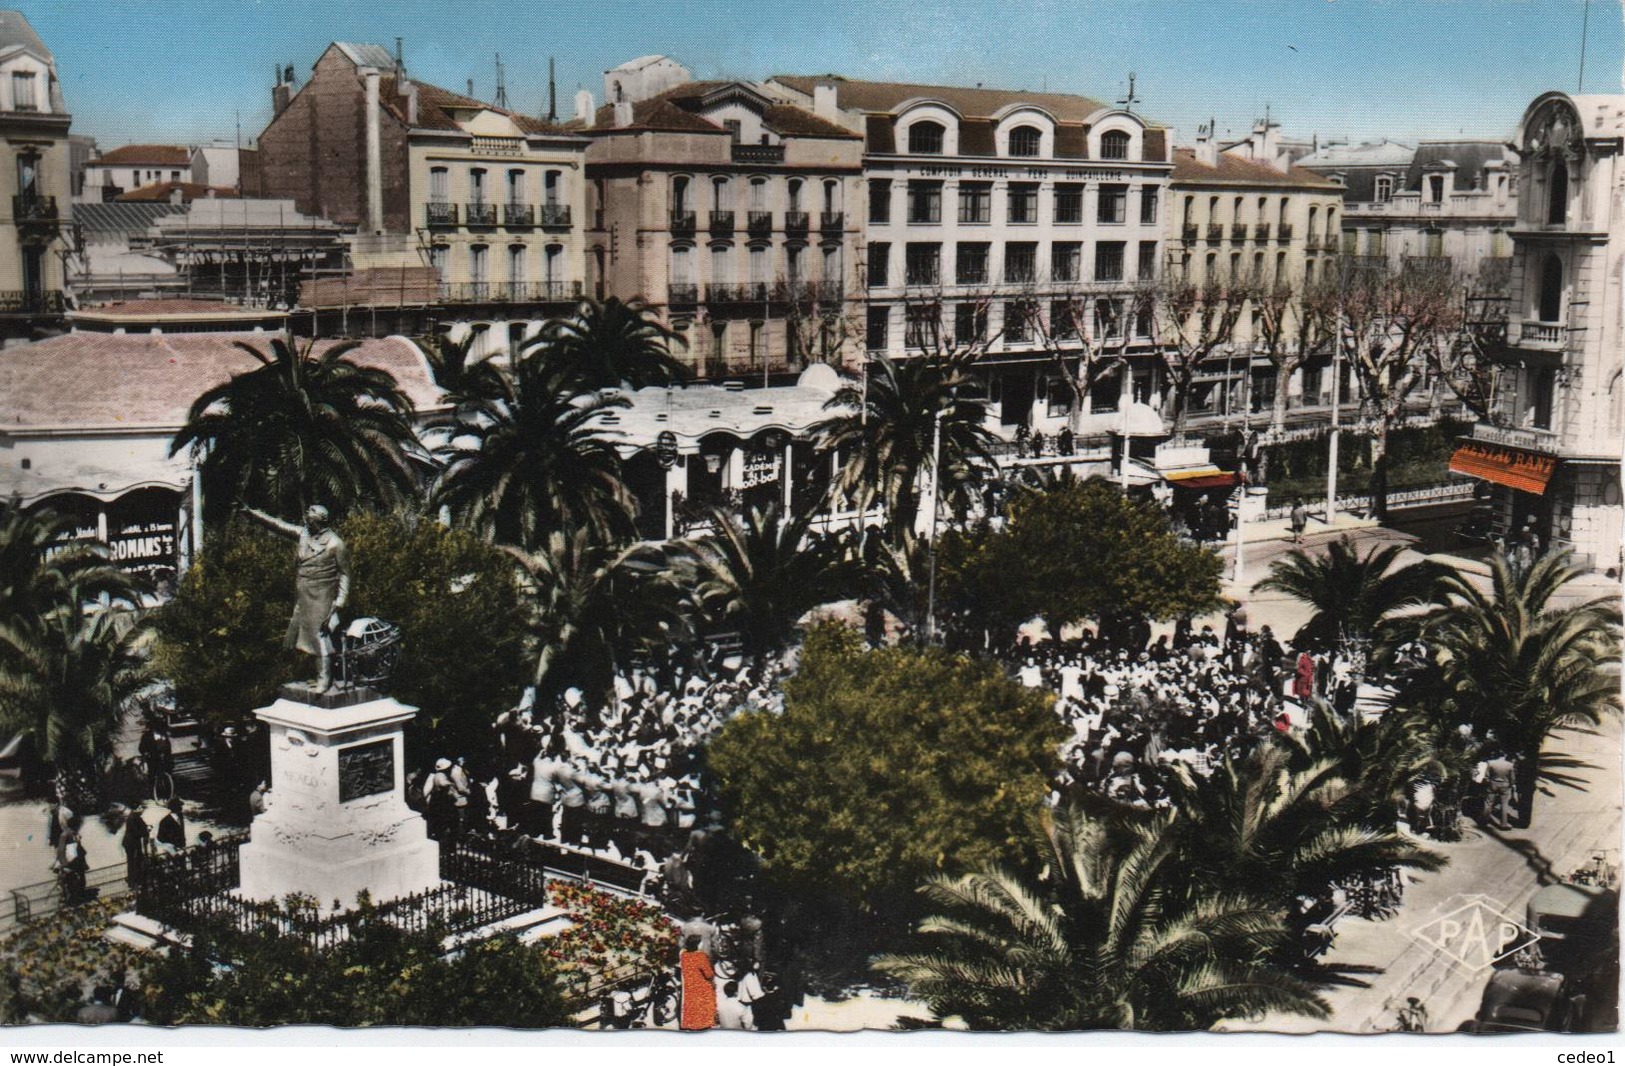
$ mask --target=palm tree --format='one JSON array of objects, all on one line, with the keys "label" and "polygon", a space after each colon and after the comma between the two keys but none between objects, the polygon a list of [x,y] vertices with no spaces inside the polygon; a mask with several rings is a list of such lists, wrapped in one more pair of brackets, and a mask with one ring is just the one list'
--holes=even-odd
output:
[{"label": "palm tree", "polygon": [[686,367],[671,355],[671,346],[685,344],[681,336],[670,329],[638,299],[623,301],[613,296],[602,303],[591,299],[582,300],[572,318],[551,321],[523,347],[527,350],[544,349],[553,363],[566,371],[584,392],[624,386],[633,389],[680,381],[689,374]]},{"label": "palm tree", "polygon": [[30,624],[64,605],[79,605],[102,597],[133,603],[138,589],[130,575],[112,562],[111,552],[103,542],[70,540],[77,523],[70,517],[48,510],[26,512],[18,507],[0,504],[0,618]]},{"label": "palm tree", "polygon": [[837,412],[811,428],[823,448],[848,453],[834,487],[863,508],[876,499],[884,505],[893,536],[913,531],[921,504],[922,478],[934,475],[932,460],[940,412],[941,499],[951,507],[964,508],[980,473],[991,463],[992,434],[984,427],[987,403],[972,395],[974,387],[968,375],[970,356],[926,357],[897,361],[879,352],[870,361],[863,385],[845,384],[826,404],[826,410]]},{"label": "palm tree", "polygon": [[1362,557],[1350,538],[1345,536],[1328,544],[1326,554],[1317,556],[1298,548],[1272,563],[1270,575],[1254,585],[1254,591],[1278,591],[1314,607],[1315,613],[1293,638],[1294,647],[1333,648],[1343,639],[1365,641],[1378,637],[1384,622],[1397,613],[1429,602],[1430,593],[1447,568],[1426,560],[1394,568],[1395,559],[1405,550],[1403,545],[1376,546]]},{"label": "palm tree", "polygon": [[1303,769],[1294,769],[1287,748],[1264,744],[1243,760],[1227,760],[1208,777],[1201,779],[1182,766],[1169,779],[1172,807],[1181,813],[1175,828],[1181,840],[1181,876],[1202,891],[1244,892],[1265,903],[1284,909],[1298,896],[1318,897],[1334,884],[1395,867],[1428,870],[1441,868],[1444,860],[1394,830],[1390,806],[1386,824],[1372,817],[1368,797],[1351,786],[1336,758],[1322,756]]},{"label": "palm tree", "polygon": [[268,354],[245,342],[233,342],[262,365],[204,393],[192,405],[186,426],[178,433],[170,449],[172,455],[190,446],[201,452],[204,493],[213,515],[224,516],[239,502],[291,520],[300,518],[308,506],[319,503],[342,511],[360,508],[388,510],[413,499],[417,488],[418,445],[410,420],[413,407],[388,371],[359,365],[345,358],[360,342],[333,343],[317,355],[314,340],[300,350],[291,339],[275,338]]},{"label": "palm tree", "polygon": [[473,349],[484,330],[469,329],[461,340],[452,340],[446,331],[420,338],[416,342],[428,361],[436,384],[447,393],[448,401],[459,411],[511,398],[511,390],[506,376],[493,357],[473,358]]},{"label": "palm tree", "polygon": [[521,569],[521,587],[532,608],[531,634],[536,658],[535,683],[544,693],[555,694],[573,684],[595,693],[606,688],[621,665],[632,658],[659,659],[692,642],[692,628],[685,591],[676,579],[677,569],[658,546],[637,544],[622,549],[606,545],[582,527],[569,534],[556,530],[548,534],[537,551],[508,548]]},{"label": "palm tree", "polygon": [[85,611],[77,604],[62,604],[31,624],[21,619],[0,619],[0,732],[27,735],[40,755],[53,765],[68,791],[70,805],[81,811],[94,810],[99,767],[112,750],[112,741],[135,697],[153,679],[147,653],[151,632],[127,605],[116,604]]},{"label": "palm tree", "polygon": [[1128,1029],[1170,1031],[1209,1028],[1220,1020],[1272,1010],[1325,1018],[1329,1007],[1309,986],[1266,961],[1287,935],[1278,915],[1243,894],[1191,893],[1188,901],[1170,896],[1161,886],[1176,874],[1179,855],[1168,815],[1127,830],[1110,831],[1105,822],[1072,807],[1061,809],[1046,830],[1049,855],[1046,871],[1034,880],[1000,869],[928,882],[923,891],[938,912],[918,925],[930,951],[882,958],[876,968],[905,980],[939,1017],[956,1015],[977,1030]]},{"label": "palm tree", "polygon": [[543,543],[551,533],[589,530],[595,538],[609,543],[630,536],[633,530],[633,500],[621,477],[621,463],[615,447],[598,423],[603,412],[630,405],[624,396],[580,392],[569,369],[555,364],[546,350],[533,350],[517,364],[511,398],[460,414],[438,453],[446,464],[432,494],[435,502],[449,507],[455,519],[497,543],[530,550]]},{"label": "palm tree", "polygon": [[1434,650],[1436,669],[1422,673],[1401,695],[1400,702],[1420,701],[1475,726],[1480,736],[1492,735],[1517,762],[1521,800],[1520,825],[1530,824],[1538,778],[1555,776],[1542,749],[1549,734],[1564,725],[1599,722],[1603,714],[1620,709],[1620,616],[1616,594],[1560,604],[1563,589],[1582,575],[1567,552],[1549,553],[1526,568],[1512,567],[1501,552],[1491,558],[1491,589],[1483,591],[1462,573],[1450,573],[1441,584],[1441,601],[1420,623],[1422,637]]},{"label": "palm tree", "polygon": [[809,536],[810,513],[784,515],[776,503],[766,509],[754,508],[742,519],[724,507],[709,509],[710,534],[689,543],[699,601],[711,619],[737,627],[744,640],[746,652],[758,658],[783,648],[791,641],[797,621],[812,608],[846,597],[850,590],[850,570],[838,557],[834,541]]}]

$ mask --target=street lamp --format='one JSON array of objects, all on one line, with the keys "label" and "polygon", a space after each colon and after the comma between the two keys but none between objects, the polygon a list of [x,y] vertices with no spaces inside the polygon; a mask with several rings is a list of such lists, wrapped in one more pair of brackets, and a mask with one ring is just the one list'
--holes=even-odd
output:
[{"label": "street lamp", "polygon": [[[930,509],[927,527],[928,561],[928,598],[925,625],[925,639],[927,644],[935,643],[935,631],[936,541],[940,492],[940,462],[942,423],[945,405],[939,404],[935,413],[933,428]],[[955,390],[950,390],[949,403],[953,402]]]}]

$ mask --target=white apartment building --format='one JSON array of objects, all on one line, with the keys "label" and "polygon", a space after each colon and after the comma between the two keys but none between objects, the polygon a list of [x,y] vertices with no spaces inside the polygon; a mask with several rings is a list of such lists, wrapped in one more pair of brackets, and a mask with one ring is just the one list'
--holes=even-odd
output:
[{"label": "white apartment building", "polygon": [[1625,392],[1625,303],[1621,294],[1625,230],[1625,97],[1547,92],[1530,103],[1517,130],[1519,209],[1511,230],[1510,325],[1494,420],[1478,424],[1454,455],[1451,468],[1493,485],[1498,533],[1515,533],[1528,523],[1546,546],[1573,549],[1581,561],[1598,570],[1619,568],[1623,535],[1620,470]]},{"label": "white apartment building", "polygon": [[1119,312],[1128,291],[1159,276],[1167,183],[1173,168],[1166,130],[1130,111],[1076,95],[780,75],[768,80],[766,89],[864,137],[863,259],[867,293],[865,332],[868,349],[901,357],[926,351],[987,347],[980,361],[1000,424],[1054,432],[1085,414],[1117,409],[1127,399],[1150,403],[1155,394],[1155,359],[1131,359],[1132,372],[1101,381],[1079,413],[1051,350],[1078,351],[1077,308],[1088,307],[1086,329],[1131,330],[1146,340],[1136,350],[1150,355],[1149,323]]}]

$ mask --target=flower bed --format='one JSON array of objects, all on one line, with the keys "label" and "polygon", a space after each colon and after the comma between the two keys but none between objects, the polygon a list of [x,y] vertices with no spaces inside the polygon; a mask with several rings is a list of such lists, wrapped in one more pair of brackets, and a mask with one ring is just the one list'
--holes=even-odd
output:
[{"label": "flower bed", "polygon": [[572,925],[543,944],[549,957],[557,963],[562,984],[579,994],[593,994],[604,985],[623,978],[657,972],[677,965],[679,933],[677,924],[658,906],[639,900],[625,899],[578,882],[553,881],[548,889],[551,902],[566,912]]},{"label": "flower bed", "polygon": [[105,900],[66,909],[22,927],[0,942],[0,1024],[25,1021],[72,1022],[96,985],[118,985],[123,974],[139,969],[140,953],[106,939],[105,932],[111,917],[121,909],[116,901]]}]

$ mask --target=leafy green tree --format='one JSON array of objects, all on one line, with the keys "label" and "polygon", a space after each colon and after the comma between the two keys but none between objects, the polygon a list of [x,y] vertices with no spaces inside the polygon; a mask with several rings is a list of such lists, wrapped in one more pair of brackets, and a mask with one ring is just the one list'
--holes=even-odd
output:
[{"label": "leafy green tree", "polygon": [[1362,557],[1350,537],[1344,536],[1328,544],[1324,554],[1318,555],[1299,548],[1272,562],[1270,574],[1254,586],[1255,591],[1279,591],[1314,608],[1314,614],[1293,638],[1294,647],[1335,648],[1341,639],[1380,640],[1384,621],[1397,613],[1425,604],[1447,569],[1428,559],[1396,567],[1394,562],[1406,549],[1404,545],[1375,546]]},{"label": "leafy green tree", "polygon": [[1123,834],[1074,806],[1062,809],[1046,828],[1048,861],[1037,878],[994,867],[959,876],[936,876],[923,887],[933,913],[919,924],[921,952],[883,957],[876,968],[906,981],[939,1017],[957,1016],[977,1030],[1041,1030],[1126,1029],[1166,1031],[1208,1029],[1220,1021],[1270,1010],[1326,1018],[1329,1007],[1306,983],[1268,964],[1287,937],[1277,912],[1247,896],[1200,888],[1175,896],[1164,886],[1186,879],[1169,815],[1162,815]]},{"label": "leafy green tree", "polygon": [[996,666],[933,649],[892,648],[868,651],[857,632],[829,624],[813,629],[806,638],[799,670],[787,683],[784,714],[747,714],[732,719],[708,749],[708,763],[720,783],[735,838],[761,858],[765,872],[807,899],[832,898],[883,916],[911,912],[913,888],[926,876],[1016,859],[1033,828],[1055,763],[1062,730],[1045,697],[1010,681]]},{"label": "leafy green tree", "polygon": [[952,531],[943,537],[938,574],[946,604],[963,616],[1007,639],[1018,626],[1037,615],[1056,633],[1062,626],[1092,619],[1109,631],[1139,619],[1166,619],[1215,609],[1219,604],[1219,579],[1223,564],[1214,552],[1182,543],[1171,531],[1165,515],[1153,503],[1132,501],[1105,480],[1062,478],[1046,491],[1020,488],[1011,502],[1005,528]]},{"label": "leafy green tree", "polygon": [[70,805],[81,812],[97,809],[100,764],[112,753],[112,741],[136,697],[152,680],[147,651],[151,633],[128,605],[116,604],[86,609],[70,601],[35,619],[0,619],[0,734],[29,736],[36,751],[54,766],[67,789]]},{"label": "leafy green tree", "polygon": [[496,1026],[539,1029],[571,1024],[545,949],[505,935],[468,945],[448,956],[443,946],[443,931],[435,928],[408,932],[363,910],[346,937],[336,944],[317,950],[299,933],[285,933],[269,922],[252,933],[206,932],[195,935],[188,949],[176,949],[156,961],[144,974],[149,1018],[158,1024],[392,1026]]},{"label": "leafy green tree", "polygon": [[1481,738],[1491,733],[1518,762],[1521,824],[1531,823],[1538,779],[1560,777],[1543,747],[1552,732],[1566,725],[1597,722],[1620,709],[1620,616],[1617,593],[1563,604],[1567,587],[1583,574],[1567,552],[1547,554],[1527,568],[1514,567],[1498,552],[1491,560],[1491,587],[1487,593],[1465,575],[1453,571],[1442,580],[1440,601],[1420,623],[1421,635],[1433,650],[1435,669],[1419,673],[1401,692],[1398,703],[1433,706],[1447,724],[1466,720]]},{"label": "leafy green tree", "polygon": [[499,544],[533,551],[552,533],[588,529],[595,539],[612,542],[632,535],[634,502],[621,477],[621,463],[613,443],[597,424],[603,412],[630,405],[626,397],[582,391],[573,368],[554,361],[548,349],[533,349],[516,366],[511,399],[460,413],[447,441],[437,450],[446,465],[432,495],[435,502],[448,507],[458,523]]},{"label": "leafy green tree", "polygon": [[346,357],[360,342],[334,343],[317,354],[315,340],[298,349],[292,339],[273,338],[269,354],[245,342],[233,342],[262,365],[205,392],[192,404],[187,423],[171,444],[172,455],[190,447],[201,451],[204,498],[211,524],[220,524],[238,503],[250,505],[287,520],[299,521],[308,505],[323,504],[336,512],[394,508],[415,498],[420,465],[410,402],[387,371],[359,365]]},{"label": "leafy green tree", "polygon": [[893,537],[912,533],[922,506],[921,495],[934,475],[932,462],[939,411],[941,415],[941,503],[962,510],[990,463],[991,435],[984,425],[987,409],[968,373],[973,358],[967,355],[924,356],[899,362],[878,352],[869,361],[863,385],[844,385],[825,405],[833,413],[810,430],[825,448],[846,455],[834,488],[863,508],[878,500],[884,507]]},{"label": "leafy green tree", "polygon": [[[352,592],[347,617],[377,616],[401,627],[404,647],[392,691],[401,700],[422,709],[409,736],[415,745],[449,746],[471,755],[489,740],[489,724],[515,697],[526,676],[525,613],[513,567],[507,555],[467,533],[408,516],[360,514],[345,519],[337,525],[352,554]],[[181,582],[176,595],[158,614],[157,670],[172,681],[180,707],[217,723],[233,722],[273,700],[277,686],[295,676],[295,659],[282,646],[293,604],[293,555],[286,541],[245,522],[237,522],[212,541]]]},{"label": "leafy green tree", "polygon": [[537,336],[526,343],[526,348],[544,351],[549,362],[567,372],[582,391],[627,387],[634,389],[682,381],[688,373],[684,365],[671,355],[672,347],[685,344],[681,336],[670,329],[639,298],[626,301],[613,297],[601,302],[588,298],[579,303],[573,316],[548,322]]},{"label": "leafy green tree", "polygon": [[843,598],[850,589],[850,568],[844,565],[832,540],[809,537],[810,513],[785,515],[776,504],[766,509],[753,508],[742,520],[724,507],[710,509],[711,532],[689,544],[697,581],[696,593],[705,612],[714,622],[738,628],[749,654],[761,656],[784,648],[793,637],[796,622],[812,608]]}]

